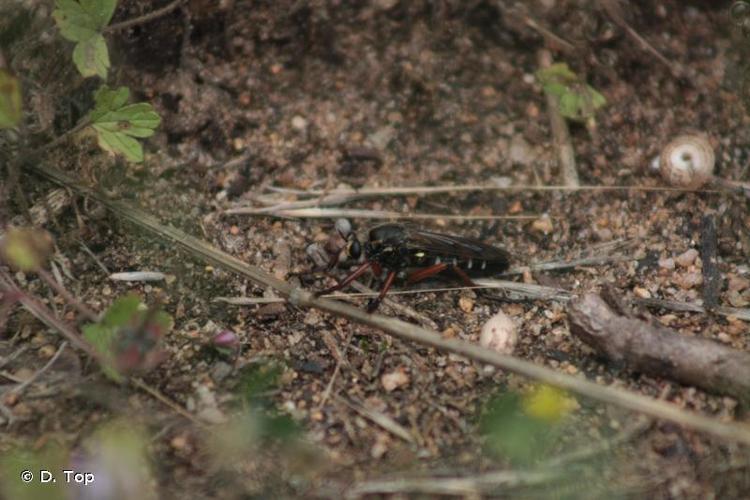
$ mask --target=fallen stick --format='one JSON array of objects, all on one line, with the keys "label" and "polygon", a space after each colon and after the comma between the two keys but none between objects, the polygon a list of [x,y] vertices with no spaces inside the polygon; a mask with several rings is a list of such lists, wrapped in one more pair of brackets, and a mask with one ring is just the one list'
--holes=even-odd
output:
[{"label": "fallen stick", "polygon": [[[545,92],[548,115],[553,136],[553,143],[557,154],[561,177],[564,185],[574,187],[578,187],[580,184],[576,163],[575,154],[567,124],[560,111],[560,103],[558,97],[549,92]],[[541,68],[547,68],[551,66],[552,62],[552,55],[547,49],[541,49],[538,54],[538,63]]]},{"label": "fallen stick", "polygon": [[730,395],[744,402],[750,402],[750,353],[729,348],[709,339],[681,335],[670,329],[618,314],[598,294],[588,294],[569,303],[568,314],[571,333],[610,359],[623,362],[634,371],[670,379],[688,385],[696,386],[714,393]]},{"label": "fallen stick", "polygon": [[358,209],[312,208],[288,209],[269,212],[262,209],[240,207],[225,210],[224,215],[262,215],[285,218],[320,218],[333,219],[341,217],[352,218],[398,220],[434,220],[438,219],[449,220],[537,220],[539,215],[469,215],[425,213],[407,213],[392,211]]},{"label": "fallen stick", "polygon": [[581,185],[577,186],[557,185],[503,184],[452,184],[433,186],[403,186],[381,187],[365,187],[357,189],[334,189],[330,190],[318,189],[303,190],[287,188],[276,186],[266,186],[265,189],[276,193],[310,197],[321,197],[331,195],[366,197],[415,196],[423,196],[441,194],[452,194],[468,192],[478,192],[533,191],[537,192],[582,191],[602,191],[606,192],[619,191],[664,192],[680,193],[684,192],[707,193],[720,193],[728,190],[737,191],[743,189],[750,190],[750,186],[744,185],[738,188],[738,183],[724,181],[726,185],[717,186],[721,189],[699,189],[665,186],[627,185]]}]

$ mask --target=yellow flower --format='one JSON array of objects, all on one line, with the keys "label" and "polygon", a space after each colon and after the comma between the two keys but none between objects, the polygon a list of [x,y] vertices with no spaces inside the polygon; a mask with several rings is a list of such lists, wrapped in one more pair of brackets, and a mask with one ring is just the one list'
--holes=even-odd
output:
[{"label": "yellow flower", "polygon": [[522,405],[525,413],[529,416],[534,418],[552,423],[556,422],[564,417],[578,406],[575,399],[568,397],[563,390],[543,384],[537,385],[534,389],[523,396]]}]

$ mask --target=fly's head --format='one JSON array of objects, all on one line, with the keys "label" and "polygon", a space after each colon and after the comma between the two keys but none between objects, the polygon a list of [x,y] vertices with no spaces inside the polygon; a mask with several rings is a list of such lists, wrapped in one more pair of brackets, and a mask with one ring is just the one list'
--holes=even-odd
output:
[{"label": "fly's head", "polygon": [[345,249],[347,256],[358,261],[362,253],[362,246],[356,234],[352,229],[351,225],[347,219],[338,219],[335,224],[335,228],[339,235],[346,241],[346,245]]}]

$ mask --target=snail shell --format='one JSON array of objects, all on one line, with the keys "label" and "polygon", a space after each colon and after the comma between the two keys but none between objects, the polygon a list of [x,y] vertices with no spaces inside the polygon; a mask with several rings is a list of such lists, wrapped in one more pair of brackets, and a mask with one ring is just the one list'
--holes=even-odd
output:
[{"label": "snail shell", "polygon": [[668,143],[663,149],[659,158],[659,167],[661,175],[670,185],[675,186],[696,189],[702,186],[712,178],[715,164],[715,155],[712,147],[707,137],[701,134],[686,134],[677,137]]}]

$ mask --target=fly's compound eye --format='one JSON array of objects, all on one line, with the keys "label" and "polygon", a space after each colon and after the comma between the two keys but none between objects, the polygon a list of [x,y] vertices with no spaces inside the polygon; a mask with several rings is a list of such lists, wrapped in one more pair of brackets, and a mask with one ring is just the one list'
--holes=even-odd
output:
[{"label": "fly's compound eye", "polygon": [[352,239],[354,240],[350,241],[347,247],[347,252],[350,257],[354,259],[358,259],[361,255],[361,247],[360,242],[356,239]]}]

